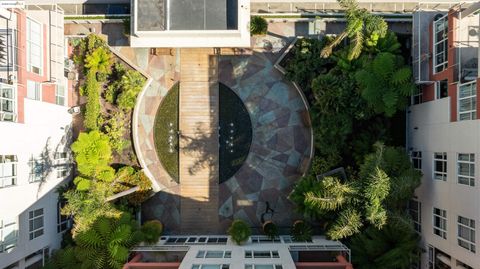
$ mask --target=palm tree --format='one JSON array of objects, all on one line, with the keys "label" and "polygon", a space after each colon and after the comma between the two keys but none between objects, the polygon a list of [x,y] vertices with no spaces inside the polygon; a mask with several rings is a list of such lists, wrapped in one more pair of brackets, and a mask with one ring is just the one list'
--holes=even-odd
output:
[{"label": "palm tree", "polygon": [[119,219],[114,218],[102,217],[97,219],[90,229],[78,234],[75,239],[77,245],[75,249],[77,259],[82,262],[82,268],[101,269],[114,269],[121,268],[127,260],[129,253],[129,249],[138,243],[142,241],[143,237],[136,222],[132,220],[129,214],[123,214]]},{"label": "palm tree", "polygon": [[379,38],[384,37],[387,31],[388,27],[385,21],[381,17],[370,14],[367,10],[359,8],[358,3],[354,0],[338,0],[340,6],[345,9],[345,16],[347,23],[345,30],[326,46],[322,49],[321,56],[325,58],[329,57],[332,53],[334,47],[338,45],[347,37],[352,39],[349,51],[349,59],[352,60],[358,58],[362,51],[365,42],[367,46],[374,46]]},{"label": "palm tree", "polygon": [[355,255],[352,255],[354,267],[360,269],[381,269],[385,268],[400,269],[406,269],[410,268],[411,264],[418,260],[421,251],[418,245],[420,239],[418,235],[413,229],[411,223],[407,219],[402,217],[403,221],[392,221],[380,230],[372,226],[368,228],[363,232],[353,237],[350,248]]},{"label": "palm tree", "polygon": [[100,47],[96,49],[92,52],[93,53],[88,54],[85,59],[85,67],[94,72],[94,73],[99,72],[97,73],[109,74],[111,70],[112,60],[112,56],[110,52],[106,49],[104,47]]}]

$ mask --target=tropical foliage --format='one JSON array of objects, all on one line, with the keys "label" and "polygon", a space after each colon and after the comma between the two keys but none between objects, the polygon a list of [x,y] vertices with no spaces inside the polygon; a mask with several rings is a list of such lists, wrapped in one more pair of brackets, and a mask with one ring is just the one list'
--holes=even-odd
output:
[{"label": "tropical foliage", "polygon": [[413,93],[415,87],[412,81],[412,73],[411,68],[404,65],[402,57],[386,52],[381,52],[371,62],[365,65],[363,69],[357,71],[355,77],[361,91],[361,95],[367,102],[372,109],[377,113],[385,113],[386,116],[393,116],[397,110],[403,110],[407,105],[407,97]]},{"label": "tropical foliage", "polygon": [[162,233],[163,229],[163,226],[161,222],[157,220],[152,220],[144,223],[141,228],[141,232],[142,232],[144,236],[143,241],[149,244],[153,244],[157,243],[159,238]]},{"label": "tropical foliage", "polygon": [[345,15],[347,23],[345,30],[326,46],[322,49],[321,56],[325,58],[331,55],[334,47],[338,46],[347,37],[352,41],[349,47],[348,59],[351,60],[358,58],[362,52],[363,46],[376,46],[379,38],[382,38],[386,35],[388,27],[385,21],[380,17],[376,15],[373,15],[366,10],[359,8],[358,3],[354,0],[338,0],[339,5],[345,10]]},{"label": "tropical foliage", "polygon": [[268,27],[268,23],[266,19],[260,16],[252,16],[250,22],[250,31],[251,35],[263,35],[267,33]]},{"label": "tropical foliage", "polygon": [[238,219],[233,221],[227,232],[231,237],[232,240],[238,245],[240,245],[246,242],[249,238],[251,234],[251,230],[247,223],[242,220]]},{"label": "tropical foliage", "polygon": [[75,159],[77,163],[77,168],[80,173],[87,176],[96,177],[105,171],[110,170],[108,165],[111,160],[111,149],[108,136],[98,131],[92,131],[88,133],[80,133],[77,141],[72,144],[72,150],[75,154]]},{"label": "tropical foliage", "polygon": [[291,230],[291,234],[294,240],[300,242],[306,241],[310,241],[312,238],[312,234],[313,232],[311,226],[304,221],[299,220],[294,223]]}]

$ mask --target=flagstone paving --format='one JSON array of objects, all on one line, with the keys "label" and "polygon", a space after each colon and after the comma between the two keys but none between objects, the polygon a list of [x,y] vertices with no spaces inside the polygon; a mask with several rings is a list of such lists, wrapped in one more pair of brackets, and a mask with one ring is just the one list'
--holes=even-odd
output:
[{"label": "flagstone paving", "polygon": [[[234,218],[245,219],[252,227],[260,227],[262,214],[266,211],[266,202],[275,211],[273,215],[265,216],[265,219],[271,219],[280,226],[289,227],[295,219],[301,217],[295,213],[293,204],[287,198],[294,184],[301,176],[310,163],[310,154],[312,143],[312,136],[307,109],[302,100],[300,95],[290,82],[286,81],[281,73],[274,68],[273,63],[278,56],[255,50],[251,56],[220,56],[219,65],[219,81],[225,84],[238,94],[245,104],[252,120],[253,136],[249,155],[240,170],[230,179],[218,186],[218,213],[219,225],[211,228],[203,227],[200,219],[198,224],[202,233],[223,234]],[[143,69],[152,77],[153,82],[143,96],[139,108],[137,140],[140,144],[136,148],[140,150],[137,154],[151,174],[164,189],[157,193],[142,206],[143,220],[158,219],[164,223],[167,234],[181,233],[181,204],[186,202],[193,203],[193,199],[181,196],[180,187],[177,183],[171,180],[161,166],[154,150],[152,126],[156,111],[163,97],[173,83],[179,80],[178,58],[174,56],[148,56],[147,51],[142,51],[138,54],[134,51],[124,51],[132,61]],[[202,207],[202,201],[198,201],[197,207]]]}]

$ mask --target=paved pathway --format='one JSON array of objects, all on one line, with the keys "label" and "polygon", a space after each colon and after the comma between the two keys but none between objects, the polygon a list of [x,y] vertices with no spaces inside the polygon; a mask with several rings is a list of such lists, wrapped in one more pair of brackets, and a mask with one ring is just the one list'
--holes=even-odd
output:
[{"label": "paved pathway", "polygon": [[[179,104],[180,110],[179,123],[181,136],[180,141],[179,167],[180,181],[180,195],[186,199],[181,199],[180,210],[180,224],[182,233],[198,234],[207,233],[212,230],[216,230],[218,226],[218,153],[219,149],[218,138],[218,89],[217,56],[212,55],[214,49],[180,49],[180,99]],[[199,222],[203,224],[198,226]]]}]

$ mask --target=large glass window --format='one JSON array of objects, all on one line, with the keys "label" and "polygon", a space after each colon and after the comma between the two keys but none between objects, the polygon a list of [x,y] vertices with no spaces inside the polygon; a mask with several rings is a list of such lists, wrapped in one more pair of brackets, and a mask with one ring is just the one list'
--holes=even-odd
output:
[{"label": "large glass window", "polygon": [[40,208],[40,209],[29,211],[29,239],[32,240],[44,234],[44,212],[43,208]]},{"label": "large glass window", "polygon": [[279,254],[278,251],[270,251],[250,250],[246,250],[245,253],[245,258],[279,258]]},{"label": "large glass window", "polygon": [[16,155],[0,155],[0,188],[11,186],[13,186],[17,184],[17,159]]},{"label": "large glass window", "polygon": [[413,221],[415,230],[420,233],[421,231],[421,203],[418,201],[414,200],[410,200],[409,203],[409,212],[411,217]]},{"label": "large glass window", "polygon": [[434,22],[433,31],[434,29],[434,34],[433,38],[434,42],[433,47],[433,63],[434,73],[441,72],[447,68],[448,60],[448,19],[447,14]]},{"label": "large glass window", "polygon": [[246,264],[245,267],[245,269],[283,269],[283,266],[279,264],[274,264],[276,265],[270,264]]},{"label": "large glass window", "polygon": [[16,119],[16,97],[15,88],[10,86],[6,86],[2,84],[0,84],[0,121],[15,121]]},{"label": "large glass window", "polygon": [[411,151],[410,155],[412,163],[414,168],[421,171],[422,169],[422,152],[420,151]]},{"label": "large glass window", "polygon": [[458,183],[466,185],[473,186],[475,185],[475,159],[474,154],[459,153],[458,156],[457,165],[457,169]]},{"label": "large glass window", "polygon": [[17,239],[18,235],[18,229],[17,224],[15,220],[0,219],[0,253],[7,251],[12,248],[16,246]]},{"label": "large glass window", "polygon": [[59,84],[57,85],[56,86],[55,94],[56,98],[56,104],[64,106],[65,104],[65,87],[63,85]]},{"label": "large glass window", "polygon": [[229,264],[193,264],[191,268],[194,269],[228,269],[230,268]]},{"label": "large glass window", "polygon": [[197,252],[196,258],[231,258],[231,251],[225,251],[205,250],[201,250]]},{"label": "large glass window", "polygon": [[434,207],[433,210],[433,230],[434,234],[439,236],[445,239],[447,238],[447,215],[446,210],[439,209]]},{"label": "large glass window", "polygon": [[460,216],[458,216],[458,245],[474,253],[476,252],[475,237],[475,220],[474,220]]},{"label": "large glass window", "polygon": [[27,67],[28,71],[38,74],[42,74],[42,55],[43,51],[42,32],[42,25],[39,23],[27,17]]},{"label": "large glass window", "polygon": [[476,86],[476,82],[471,82],[465,84],[459,85],[458,102],[458,106],[459,120],[471,120],[476,119],[476,90],[477,92]]},{"label": "large glass window", "polygon": [[34,81],[28,80],[27,81],[27,98],[34,100],[41,100],[41,87],[40,83]]},{"label": "large glass window", "polygon": [[434,155],[434,165],[433,178],[437,180],[441,180],[446,181],[447,177],[447,153],[445,152],[435,152]]},{"label": "large glass window", "polygon": [[45,176],[46,168],[45,162],[43,158],[35,158],[32,156],[29,161],[30,171],[29,178],[29,182],[31,183],[41,181],[43,180]]}]

